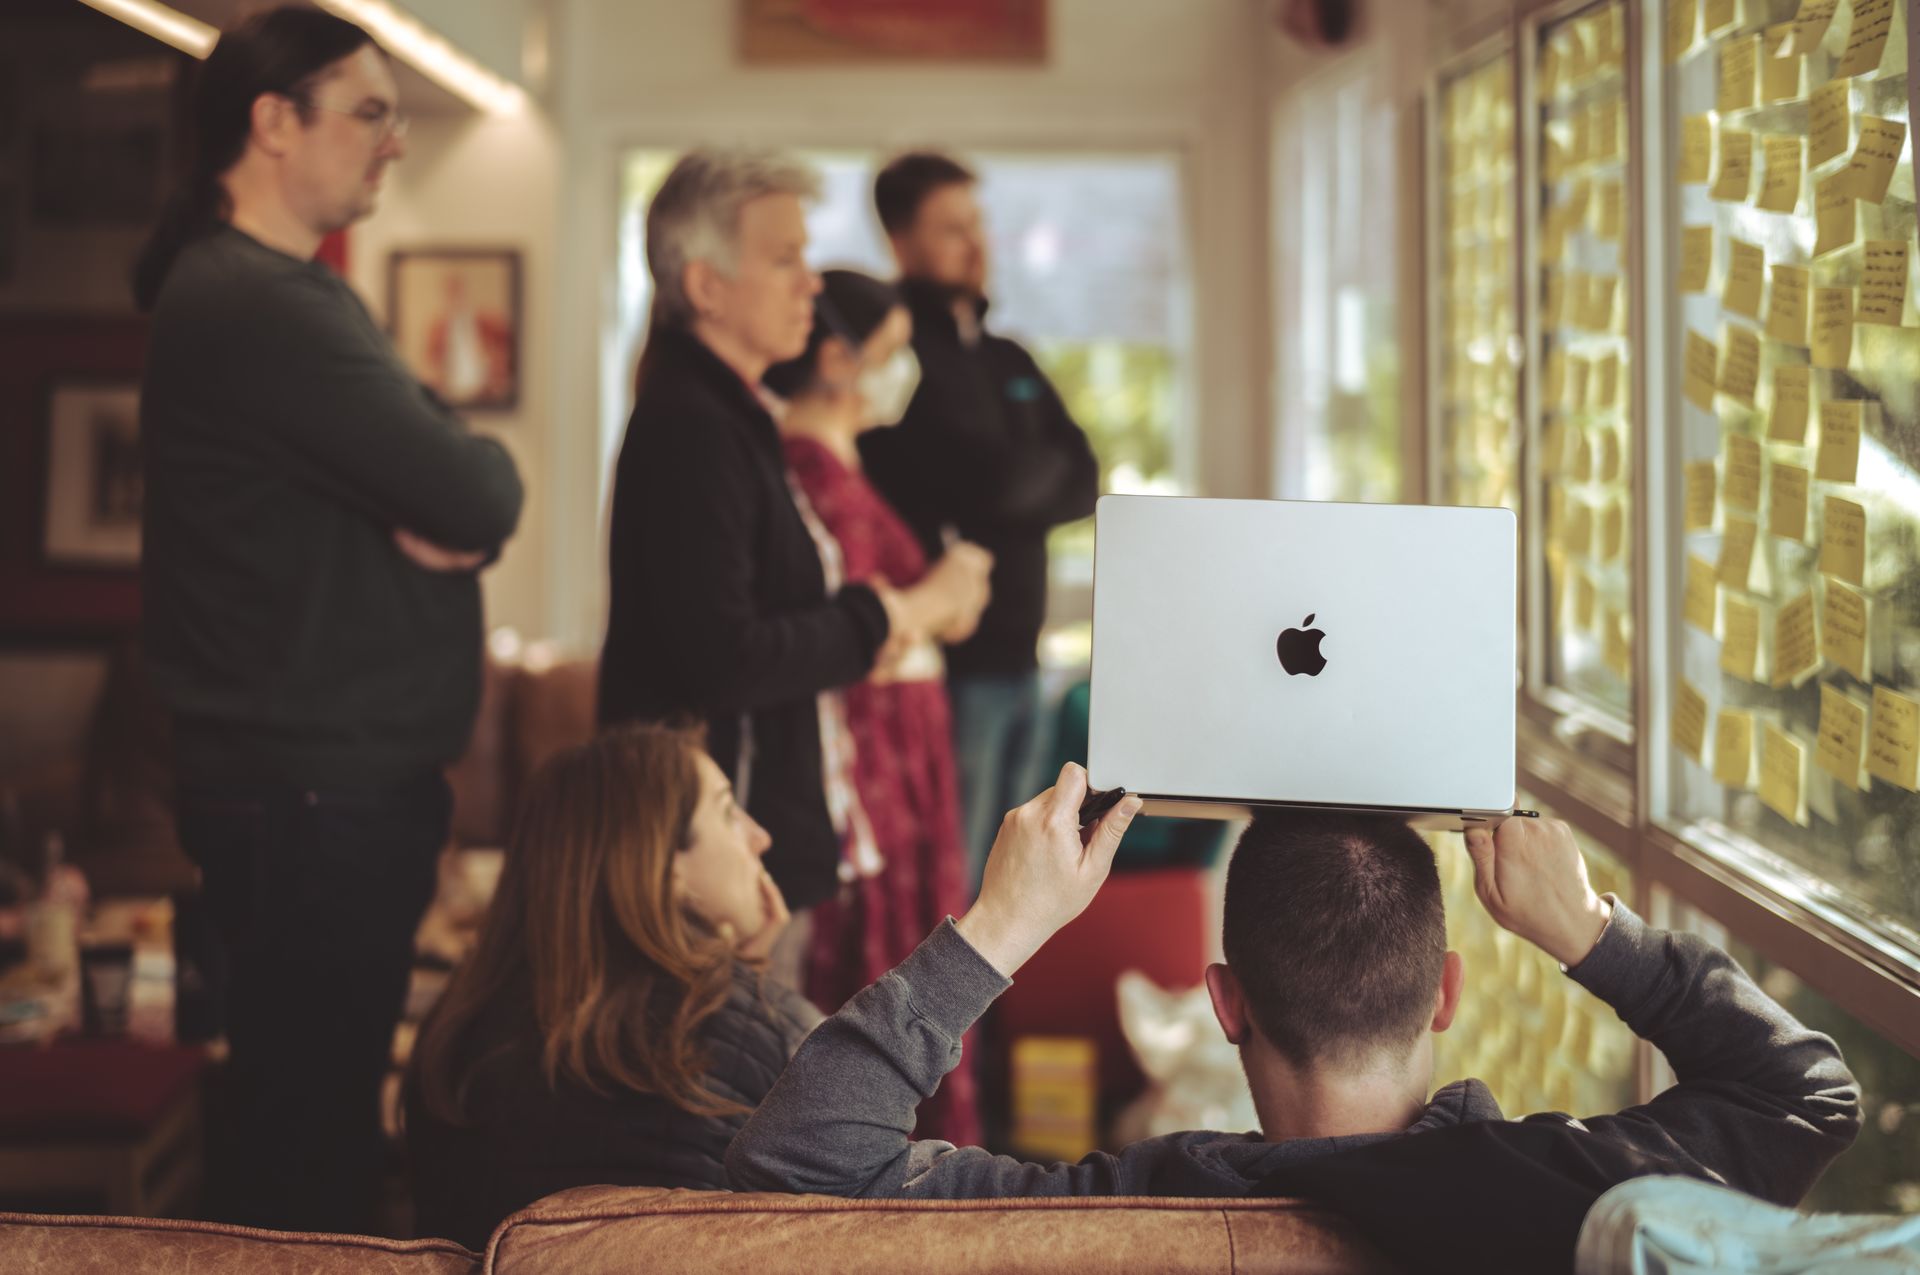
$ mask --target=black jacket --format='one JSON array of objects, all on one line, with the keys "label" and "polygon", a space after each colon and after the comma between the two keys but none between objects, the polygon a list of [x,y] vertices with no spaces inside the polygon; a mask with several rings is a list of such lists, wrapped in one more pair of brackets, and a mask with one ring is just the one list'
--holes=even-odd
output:
[{"label": "black jacket", "polygon": [[709,752],[741,791],[742,804],[773,838],[764,862],[792,908],[809,907],[835,892],[840,851],[824,795],[817,695],[864,678],[889,630],[884,607],[870,588],[851,584],[829,597],[818,553],[794,503],[776,426],[748,384],[691,334],[670,330],[653,334],[616,472],[610,530],[610,617],[600,668],[599,715],[602,724],[693,715],[706,720]]},{"label": "black jacket", "polygon": [[176,767],[187,782],[280,782],[306,787],[379,788],[439,767],[462,752],[478,705],[482,632],[480,591],[474,572],[429,572],[402,555],[392,539],[397,526],[453,549],[495,551],[516,527],[523,492],[513,461],[497,442],[475,434],[409,373],[350,288],[324,264],[288,257],[227,225],[183,248],[158,297],[141,406],[146,484],[143,574],[143,633],[150,674],[173,714]]},{"label": "black jacket", "polygon": [[946,290],[910,280],[900,284],[914,317],[913,347],[923,372],[919,387],[899,425],[863,434],[859,446],[868,476],[910,525],[930,556],[939,556],[945,527],[995,554],[991,601],[974,636],[949,651],[949,671],[960,675],[1020,673],[1037,667],[1036,644],[1046,613],[1048,530],[1091,515],[1098,496],[1099,468],[1086,438],[1033,358],[1016,342],[984,332],[972,346],[963,341]]},{"label": "black jacket", "polygon": [[[509,1214],[551,1193],[578,1186],[615,1185],[725,1190],[724,1150],[747,1114],[698,1117],[655,1095],[626,1092],[601,1095],[569,1082],[549,1087],[542,1070],[530,985],[524,983],[483,1013],[461,1045],[465,1056],[483,1059],[472,1078],[465,1125],[449,1125],[429,1115],[410,1085],[407,1095],[407,1135],[419,1234],[451,1238],[479,1252],[492,1230]],[[737,966],[730,998],[697,1032],[707,1060],[706,1087],[715,1095],[751,1108],[758,1104],[819,1015],[812,1005],[784,986]]]}]

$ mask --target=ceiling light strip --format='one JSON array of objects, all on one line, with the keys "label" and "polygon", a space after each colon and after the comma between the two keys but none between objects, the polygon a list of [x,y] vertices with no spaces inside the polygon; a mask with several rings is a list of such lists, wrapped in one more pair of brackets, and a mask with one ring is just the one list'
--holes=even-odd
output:
[{"label": "ceiling light strip", "polygon": [[155,0],[82,0],[88,5],[196,58],[205,59],[218,38],[217,28]]}]

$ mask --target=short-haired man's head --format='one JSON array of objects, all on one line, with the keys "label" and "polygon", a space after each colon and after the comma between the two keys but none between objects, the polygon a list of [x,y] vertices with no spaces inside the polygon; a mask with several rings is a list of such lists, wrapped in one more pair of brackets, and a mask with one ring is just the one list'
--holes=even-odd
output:
[{"label": "short-haired man's head", "polygon": [[702,259],[729,276],[735,263],[742,209],[755,199],[784,193],[808,200],[819,198],[820,176],[809,166],[773,150],[699,150],[685,154],[669,173],[651,202],[646,217],[646,250],[655,292],[653,305],[655,320],[673,326],[687,326],[695,316],[685,283],[687,265]]},{"label": "short-haired man's head", "polygon": [[1239,841],[1229,868],[1222,939],[1227,963],[1245,994],[1252,1025],[1295,1067],[1350,1066],[1382,1051],[1397,1053],[1409,1048],[1431,1024],[1446,954],[1444,905],[1434,855],[1426,841],[1406,824],[1389,818],[1332,812],[1267,811],[1259,813]]},{"label": "short-haired man's head", "polygon": [[925,200],[936,190],[952,185],[972,185],[978,180],[975,173],[950,157],[932,152],[913,152],[898,157],[886,165],[876,177],[874,190],[876,209],[883,228],[889,236],[897,236],[911,229]]}]

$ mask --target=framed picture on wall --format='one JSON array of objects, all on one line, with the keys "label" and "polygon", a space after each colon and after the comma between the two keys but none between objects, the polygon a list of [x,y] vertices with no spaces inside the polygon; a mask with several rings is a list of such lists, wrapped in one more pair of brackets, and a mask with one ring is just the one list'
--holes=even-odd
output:
[{"label": "framed picture on wall", "polygon": [[143,477],[140,447],[138,380],[131,378],[64,378],[53,383],[48,395],[43,498],[42,542],[45,561],[54,567],[133,568],[140,562]]},{"label": "framed picture on wall", "polygon": [[388,322],[398,349],[412,371],[451,405],[460,409],[505,411],[517,408],[520,394],[521,341],[521,255],[514,249],[403,249],[390,254],[388,275]]},{"label": "framed picture on wall", "polygon": [[822,0],[737,0],[737,39],[741,60],[750,64],[833,64],[898,61],[1039,64],[1048,57],[1048,0]]}]

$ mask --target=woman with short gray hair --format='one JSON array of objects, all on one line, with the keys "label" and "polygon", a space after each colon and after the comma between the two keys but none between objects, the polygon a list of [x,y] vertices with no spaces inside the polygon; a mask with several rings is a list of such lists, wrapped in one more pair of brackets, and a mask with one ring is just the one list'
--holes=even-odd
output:
[{"label": "woman with short gray hair", "polygon": [[[811,328],[819,279],[806,261],[805,204],[819,189],[813,170],[775,152],[700,150],[680,158],[647,210],[646,241],[654,294],[651,326],[637,381],[634,408],[617,463],[610,530],[610,616],[601,663],[600,722],[694,717],[705,721],[709,751],[735,784],[740,804],[773,838],[764,863],[796,916],[836,891],[840,846],[824,785],[818,696],[866,677],[890,639],[935,632],[952,612],[980,602],[986,575],[966,555],[953,555],[912,590],[891,591],[884,584],[831,581],[789,482],[774,417],[779,402],[760,384],[767,367],[803,353]],[[796,952],[806,927],[796,923],[788,950]]]}]

